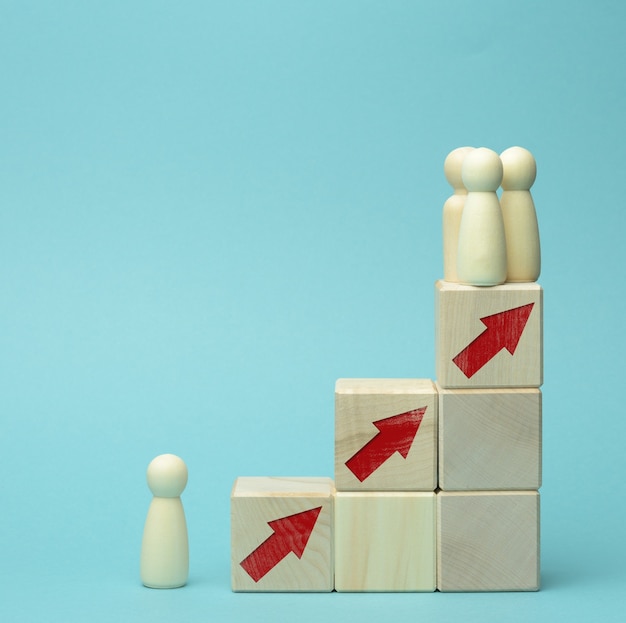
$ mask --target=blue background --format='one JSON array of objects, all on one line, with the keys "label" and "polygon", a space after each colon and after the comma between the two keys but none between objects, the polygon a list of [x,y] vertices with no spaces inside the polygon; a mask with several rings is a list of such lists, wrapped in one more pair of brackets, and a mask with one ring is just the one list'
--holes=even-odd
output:
[{"label": "blue background", "polygon": [[[110,0],[103,2],[3,0],[0,11],[0,617],[4,621],[346,621],[378,621],[396,616],[443,621],[617,621],[626,605],[623,380],[624,229],[626,4],[616,1],[499,2],[239,1],[219,3]],[[434,377],[433,282],[441,276],[441,207],[451,191],[443,175],[443,158],[455,147],[468,144],[501,150],[518,143],[535,153],[539,172],[533,192],[541,227],[545,300],[544,483],[542,490],[542,592],[528,594],[234,594],[230,591],[229,493],[237,475],[329,475],[333,473],[334,381],[339,377]],[[139,585],[139,546],[150,496],[144,479],[148,462],[163,451],[182,455],[191,473],[183,499],[188,519],[191,562],[189,586],[179,591],[153,591]]]}]

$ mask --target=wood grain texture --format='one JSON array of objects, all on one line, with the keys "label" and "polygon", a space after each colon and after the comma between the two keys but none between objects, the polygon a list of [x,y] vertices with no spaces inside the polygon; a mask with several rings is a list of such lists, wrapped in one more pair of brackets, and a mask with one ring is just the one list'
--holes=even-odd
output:
[{"label": "wood grain texture", "polygon": [[[333,518],[334,486],[331,478],[295,478],[241,477],[236,480],[231,495],[231,579],[233,591],[333,591]],[[240,564],[275,533],[267,523],[320,507],[322,507],[300,559],[293,551],[289,553],[258,581],[254,580]]]},{"label": "wood grain texture", "polygon": [[435,591],[436,551],[435,543],[436,521],[435,494],[423,492],[337,492],[335,503],[335,585],[336,591]]},{"label": "wood grain texture", "polygon": [[[540,387],[543,381],[542,324],[542,305],[543,291],[540,285],[535,283],[511,283],[490,287],[478,287],[438,281],[435,286],[435,342],[437,381],[443,388]],[[490,347],[478,347],[477,338],[485,339],[487,327],[480,319],[490,316],[532,304],[532,308],[512,354],[503,346],[491,357],[485,356]],[[453,361],[473,343],[477,360],[483,358],[488,361],[469,376]],[[508,330],[504,337],[510,337]]]},{"label": "wood grain texture", "polygon": [[[410,490],[432,491],[436,488],[437,434],[437,404],[436,391],[432,381],[425,379],[339,379],[336,384],[335,399],[335,483],[337,490],[365,491]],[[425,407],[419,427],[405,459],[398,451],[377,457],[382,464],[362,482],[345,463],[380,434],[373,422]]]},{"label": "wood grain texture", "polygon": [[439,487],[444,490],[535,490],[541,487],[541,391],[535,388],[481,389],[445,389],[438,387],[439,403]]},{"label": "wood grain texture", "polygon": [[530,491],[503,492],[438,492],[437,497],[437,588],[441,591],[534,591],[539,589],[539,493]]}]

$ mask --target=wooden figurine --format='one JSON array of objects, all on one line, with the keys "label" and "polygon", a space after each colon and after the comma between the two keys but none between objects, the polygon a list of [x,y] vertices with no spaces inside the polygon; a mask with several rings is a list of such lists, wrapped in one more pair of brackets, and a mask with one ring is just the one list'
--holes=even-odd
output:
[{"label": "wooden figurine", "polygon": [[449,153],[444,162],[444,173],[447,180],[455,191],[446,201],[443,208],[442,228],[443,234],[443,260],[444,280],[458,283],[457,266],[457,255],[459,231],[463,209],[467,195],[467,190],[464,186],[461,173],[463,160],[474,148],[470,147],[460,147]]},{"label": "wooden figurine", "polygon": [[335,590],[340,591],[435,591],[436,554],[435,539],[436,524],[435,517],[435,492],[349,492],[337,491],[335,503]]},{"label": "wooden figurine", "polygon": [[142,583],[149,588],[178,588],[187,583],[189,564],[188,539],[186,521],[180,497],[187,483],[188,476],[187,467],[181,458],[172,454],[163,454],[152,460],[147,469],[147,482],[154,496],[149,508],[145,524],[141,549],[140,572]]},{"label": "wooden figurine", "polygon": [[462,167],[462,180],[468,192],[462,215],[459,232],[457,258],[457,269],[458,279],[461,283],[478,286],[491,286],[501,284],[506,280],[507,270],[506,244],[502,212],[496,192],[501,183],[503,171],[502,163],[497,153],[487,148],[478,148],[473,150],[465,157]]},{"label": "wooden figurine", "polygon": [[296,478],[241,477],[235,481],[231,496],[231,575],[233,591],[333,591],[333,503],[334,487],[331,478]]},{"label": "wooden figurine", "polygon": [[335,390],[335,485],[338,490],[368,491],[399,490],[433,491],[436,486],[437,406],[436,391],[432,381],[424,379],[338,379]]},{"label": "wooden figurine", "polygon": [[439,487],[443,490],[535,490],[541,487],[541,391],[536,388],[461,389],[444,389],[438,386],[439,404]]},{"label": "wooden figurine", "polygon": [[511,147],[503,152],[500,156],[503,165],[502,192],[500,200],[504,224],[507,254],[507,282],[533,282],[538,279],[540,272],[540,249],[539,232],[535,208],[530,189],[536,179],[536,164],[533,155],[527,150],[521,147]]}]

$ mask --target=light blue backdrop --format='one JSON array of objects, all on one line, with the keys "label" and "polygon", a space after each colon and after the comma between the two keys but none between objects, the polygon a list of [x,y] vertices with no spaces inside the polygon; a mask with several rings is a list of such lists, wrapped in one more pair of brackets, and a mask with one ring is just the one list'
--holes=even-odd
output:
[{"label": "light blue backdrop", "polygon": [[[501,2],[401,1],[63,2],[4,1],[0,5],[0,615],[2,621],[378,621],[393,618],[446,621],[617,621],[625,607],[624,470],[623,358],[626,96],[626,4],[616,1]],[[518,143],[534,152],[539,166],[534,195],[541,227],[545,300],[544,481],[542,492],[542,591],[536,594],[318,595],[234,595],[229,588],[229,492],[237,475],[330,475],[333,471],[333,390],[336,377],[434,377],[433,282],[442,275],[440,210],[450,191],[443,175],[443,159],[452,148],[467,144],[500,150]],[[192,545],[190,583],[183,590],[159,592],[142,588],[137,577],[140,540],[150,496],[143,477],[149,460],[165,451],[184,457],[191,475],[183,497]]]}]

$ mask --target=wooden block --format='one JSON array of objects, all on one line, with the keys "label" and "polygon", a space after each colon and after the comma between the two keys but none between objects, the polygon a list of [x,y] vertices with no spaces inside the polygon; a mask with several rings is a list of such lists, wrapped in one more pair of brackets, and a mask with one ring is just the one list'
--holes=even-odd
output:
[{"label": "wooden block", "polygon": [[445,389],[438,387],[439,403],[439,487],[443,490],[535,490],[541,487],[541,391],[536,388],[480,389]]},{"label": "wooden block", "polygon": [[335,587],[337,591],[434,591],[436,571],[435,546],[436,518],[435,494],[423,492],[337,492],[335,500]]},{"label": "wooden block", "polygon": [[543,381],[542,335],[542,287],[535,283],[511,283],[490,287],[478,287],[438,281],[435,294],[436,318],[436,359],[437,381],[443,388],[526,387],[540,387]]},{"label": "wooden block", "polygon": [[437,588],[441,591],[535,591],[539,589],[539,495],[537,491],[503,492],[438,492],[437,497],[437,568]]},{"label": "wooden block", "polygon": [[231,578],[233,591],[333,591],[333,543],[332,538],[334,485],[330,478],[292,478],[240,477],[235,482],[231,496]]},{"label": "wooden block", "polygon": [[432,381],[421,379],[339,379],[336,384],[335,403],[335,483],[337,490],[363,490],[374,491],[397,490],[432,491],[436,488],[437,440],[436,436],[437,418],[436,390]]}]

